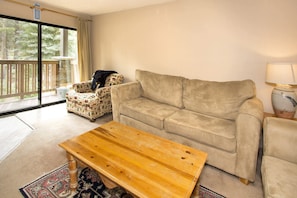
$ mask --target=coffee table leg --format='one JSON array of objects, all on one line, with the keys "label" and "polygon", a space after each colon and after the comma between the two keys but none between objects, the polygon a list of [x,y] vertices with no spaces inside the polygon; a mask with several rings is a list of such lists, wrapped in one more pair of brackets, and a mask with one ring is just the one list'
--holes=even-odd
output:
[{"label": "coffee table leg", "polygon": [[195,187],[191,196],[191,198],[199,198],[200,184],[201,183],[197,183]]},{"label": "coffee table leg", "polygon": [[70,188],[72,192],[75,191],[76,191],[78,185],[77,180],[77,162],[76,160],[71,154],[67,153],[68,163],[69,161],[69,166],[70,182]]}]

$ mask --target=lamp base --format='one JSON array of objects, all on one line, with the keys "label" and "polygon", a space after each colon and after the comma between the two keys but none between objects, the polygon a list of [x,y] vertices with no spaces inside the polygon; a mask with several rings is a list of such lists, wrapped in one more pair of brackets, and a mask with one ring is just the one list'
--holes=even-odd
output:
[{"label": "lamp base", "polygon": [[275,114],[277,117],[289,119],[293,119],[295,114],[295,112],[290,112],[282,111],[274,109]]},{"label": "lamp base", "polygon": [[296,112],[297,101],[297,97],[294,90],[290,88],[286,87],[275,87],[272,92],[271,98],[274,111],[277,117],[290,119],[294,118],[294,116]]}]

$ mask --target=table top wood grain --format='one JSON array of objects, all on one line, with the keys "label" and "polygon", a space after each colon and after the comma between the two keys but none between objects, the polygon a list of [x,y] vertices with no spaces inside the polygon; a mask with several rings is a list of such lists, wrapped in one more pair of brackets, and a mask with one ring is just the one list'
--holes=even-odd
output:
[{"label": "table top wood grain", "polygon": [[141,197],[171,197],[190,197],[195,186],[206,161],[207,155],[206,153],[198,150],[157,136],[113,121],[110,122],[64,142],[59,145],[67,151],[71,155],[97,171],[112,181],[121,186],[136,196]]}]

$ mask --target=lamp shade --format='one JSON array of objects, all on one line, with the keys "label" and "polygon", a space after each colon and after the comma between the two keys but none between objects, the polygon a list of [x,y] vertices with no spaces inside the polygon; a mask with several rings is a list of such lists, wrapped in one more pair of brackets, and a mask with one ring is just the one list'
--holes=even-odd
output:
[{"label": "lamp shade", "polygon": [[272,64],[268,64],[266,68],[266,81],[267,83],[271,83],[287,85],[297,85],[297,64],[283,63],[276,63]]}]

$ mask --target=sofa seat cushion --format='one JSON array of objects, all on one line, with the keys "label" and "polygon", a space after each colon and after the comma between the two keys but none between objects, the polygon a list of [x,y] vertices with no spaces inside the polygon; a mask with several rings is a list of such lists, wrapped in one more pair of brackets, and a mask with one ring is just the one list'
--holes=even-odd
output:
[{"label": "sofa seat cushion", "polygon": [[159,129],[163,129],[164,127],[164,119],[172,114],[178,110],[178,108],[165,104],[156,102],[143,97],[142,97],[131,100],[127,101],[126,101],[120,105],[120,114],[130,117],[149,125],[155,127]]},{"label": "sofa seat cushion", "polygon": [[76,93],[71,91],[67,93],[67,98],[68,102],[76,103],[80,105],[92,106],[96,106],[98,105],[98,101],[96,96],[95,93]]},{"label": "sofa seat cushion", "polygon": [[263,156],[261,170],[265,197],[274,198],[278,197],[282,197],[291,198],[296,197],[297,193],[297,164],[293,163],[273,157],[269,156]]},{"label": "sofa seat cushion", "polygon": [[200,143],[210,145],[213,147],[221,149],[230,152],[236,152],[236,139],[235,135],[236,127],[234,121],[208,116],[203,115],[198,113],[183,109],[176,112],[169,117],[165,119],[165,128],[166,132],[167,132],[179,135]]}]

